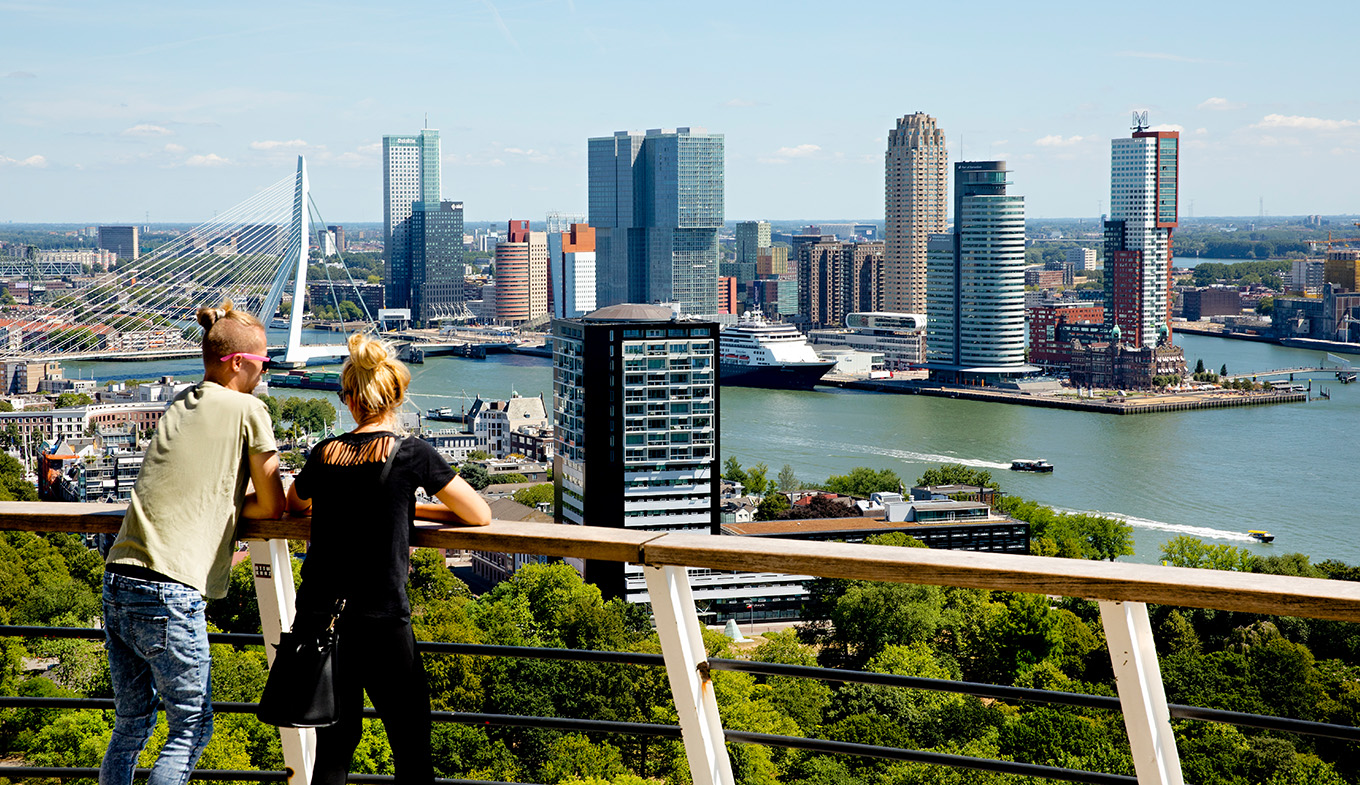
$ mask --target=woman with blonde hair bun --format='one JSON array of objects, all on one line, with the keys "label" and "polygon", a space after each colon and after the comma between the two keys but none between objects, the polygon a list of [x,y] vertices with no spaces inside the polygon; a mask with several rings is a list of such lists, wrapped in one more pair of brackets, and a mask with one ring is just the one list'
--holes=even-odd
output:
[{"label": "woman with blonde hair bun", "polygon": [[[317,730],[317,754],[312,783],[345,783],[361,733],[363,693],[367,691],[390,739],[398,782],[432,783],[429,692],[423,665],[415,644],[405,586],[409,569],[410,534],[415,518],[482,526],[490,522],[490,508],[427,442],[397,434],[396,414],[410,381],[410,373],[383,342],[356,333],[348,341],[350,355],[342,367],[340,397],[358,425],[351,431],[317,443],[288,493],[289,510],[312,515],[311,538],[297,598],[296,630],[327,622],[337,600],[346,601],[338,623],[336,698],[341,714],[337,724]],[[416,504],[415,489],[422,488],[443,504]]]}]

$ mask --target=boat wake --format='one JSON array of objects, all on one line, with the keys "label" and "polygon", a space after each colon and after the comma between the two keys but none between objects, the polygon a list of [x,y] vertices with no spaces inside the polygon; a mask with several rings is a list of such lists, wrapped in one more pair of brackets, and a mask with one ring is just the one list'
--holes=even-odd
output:
[{"label": "boat wake", "polygon": [[1054,507],[1054,511],[1070,514],[1080,514],[1102,516],[1116,519],[1138,528],[1191,536],[1203,539],[1215,539],[1239,542],[1251,542],[1255,541],[1244,532],[1220,530],[1209,527],[1170,523],[1112,512],[1065,509],[1060,507]]},{"label": "boat wake", "polygon": [[862,445],[840,444],[840,448],[853,452],[876,455],[881,455],[919,463],[958,464],[975,468],[1010,470],[1010,463],[1004,463],[945,455],[889,449],[882,449],[866,450]]}]

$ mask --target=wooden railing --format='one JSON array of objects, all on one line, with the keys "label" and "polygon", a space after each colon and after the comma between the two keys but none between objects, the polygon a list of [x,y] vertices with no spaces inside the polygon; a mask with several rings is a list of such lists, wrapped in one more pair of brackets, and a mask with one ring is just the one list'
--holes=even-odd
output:
[{"label": "wooden railing", "polygon": [[[1099,602],[1139,784],[1182,784],[1180,766],[1146,608],[1148,603],[1360,622],[1360,583],[1295,577],[987,553],[824,542],[645,532],[611,528],[495,521],[490,526],[474,528],[420,523],[412,541],[415,546],[540,554],[642,564],[695,785],[727,785],[733,781],[686,568],[776,572],[853,579],[952,586],[1088,598]],[[242,521],[238,536],[250,542],[266,642],[291,623],[292,593],[291,570],[279,570],[289,560],[285,539],[307,539],[309,519]],[[59,532],[116,532],[124,510],[119,505],[0,502],[0,529]],[[307,736],[284,730],[285,761],[297,773],[311,770]]]}]

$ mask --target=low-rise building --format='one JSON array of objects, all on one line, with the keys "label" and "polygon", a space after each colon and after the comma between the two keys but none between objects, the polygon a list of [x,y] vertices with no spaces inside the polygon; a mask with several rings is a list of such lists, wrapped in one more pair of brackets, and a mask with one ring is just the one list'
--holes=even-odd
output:
[{"label": "low-rise building", "polygon": [[1182,292],[1182,308],[1183,318],[1189,321],[1197,321],[1215,316],[1226,316],[1239,315],[1242,311],[1242,303],[1239,291],[1234,287],[1209,287],[1188,289]]},{"label": "low-rise building", "polygon": [[515,393],[510,399],[501,401],[485,400],[479,397],[475,400],[466,417],[473,434],[477,437],[480,448],[496,458],[503,458],[513,451],[510,444],[512,432],[524,426],[550,428],[542,397],[523,397]]},{"label": "low-rise building", "polygon": [[808,332],[810,343],[819,346],[843,347],[882,355],[886,370],[907,370],[925,361],[926,353],[925,339],[926,319],[924,315],[884,312],[855,312],[847,315],[844,329],[830,329],[812,330]]},{"label": "low-rise building", "polygon": [[1113,340],[1085,344],[1079,341],[1074,343],[1070,373],[1071,382],[1076,386],[1104,389],[1145,389],[1153,387],[1154,377],[1185,377],[1186,369],[1183,350],[1166,340],[1153,347],[1124,345],[1120,340],[1117,326],[1113,333]]}]

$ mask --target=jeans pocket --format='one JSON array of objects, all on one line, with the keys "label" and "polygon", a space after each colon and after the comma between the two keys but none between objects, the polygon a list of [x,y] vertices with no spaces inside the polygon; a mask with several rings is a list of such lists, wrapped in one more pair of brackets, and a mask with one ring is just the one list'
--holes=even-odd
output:
[{"label": "jeans pocket", "polygon": [[125,616],[127,624],[124,634],[124,640],[142,657],[148,659],[165,651],[168,645],[169,616],[163,615],[156,615],[133,612],[127,612]]}]

